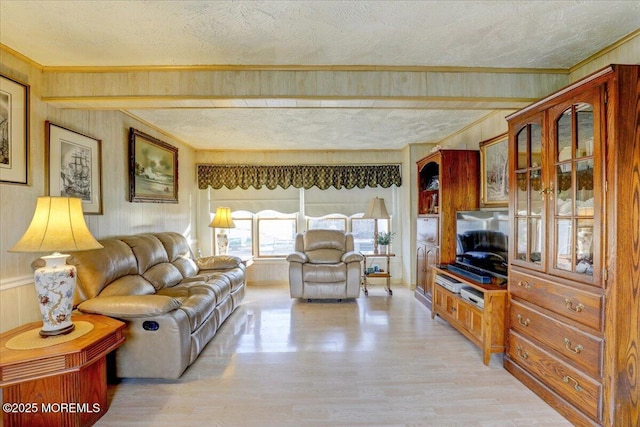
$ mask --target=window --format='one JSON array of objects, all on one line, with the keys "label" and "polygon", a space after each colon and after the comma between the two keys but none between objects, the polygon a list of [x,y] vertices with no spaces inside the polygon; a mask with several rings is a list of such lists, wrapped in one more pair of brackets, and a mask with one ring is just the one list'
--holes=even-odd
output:
[{"label": "window", "polygon": [[258,257],[285,257],[294,251],[295,247],[295,239],[297,231],[297,214],[284,214],[274,211],[266,211],[260,213],[258,217]]},{"label": "window", "polygon": [[250,212],[244,211],[238,211],[236,212],[232,212],[232,217],[236,228],[228,229],[227,232],[229,241],[227,254],[245,258],[253,255],[253,216]]},{"label": "window", "polygon": [[345,217],[341,217],[337,215],[333,215],[320,218],[307,218],[307,230],[316,229],[324,229],[337,230],[341,231],[346,232],[347,228],[347,220]]},{"label": "window", "polygon": [[372,219],[352,218],[351,222],[352,230],[354,237],[354,246],[356,251],[369,252],[373,252],[374,248],[374,243],[375,221],[378,221],[378,232],[389,232],[389,219],[384,219],[376,220]]}]

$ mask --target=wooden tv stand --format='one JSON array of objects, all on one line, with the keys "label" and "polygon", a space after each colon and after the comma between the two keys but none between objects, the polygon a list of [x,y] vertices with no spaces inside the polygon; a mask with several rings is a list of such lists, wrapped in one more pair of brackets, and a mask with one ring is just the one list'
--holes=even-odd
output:
[{"label": "wooden tv stand", "polygon": [[[507,287],[490,284],[479,284],[447,270],[442,268],[434,267],[432,271],[433,299],[431,314],[432,320],[437,315],[444,319],[481,349],[483,353],[483,362],[486,366],[490,363],[491,353],[503,353],[505,349]],[[468,286],[478,290],[484,294],[484,307],[482,308],[462,298],[459,293],[455,293],[436,283],[436,275],[448,276]]]}]

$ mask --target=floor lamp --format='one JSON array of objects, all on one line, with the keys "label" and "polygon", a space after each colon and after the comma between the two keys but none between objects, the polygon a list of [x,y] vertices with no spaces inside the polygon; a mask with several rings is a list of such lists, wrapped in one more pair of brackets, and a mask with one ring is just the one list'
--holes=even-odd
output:
[{"label": "floor lamp", "polygon": [[229,241],[226,233],[226,229],[235,228],[235,225],[233,221],[230,208],[226,207],[218,207],[216,210],[215,217],[209,225],[209,227],[214,228],[219,230],[216,236],[217,247],[219,255],[226,255]]},{"label": "floor lamp", "polygon": [[91,234],[84,219],[81,199],[65,197],[39,197],[31,223],[21,239],[8,252],[54,252],[50,255],[41,257],[45,262],[45,266],[36,270],[34,274],[35,286],[43,321],[43,326],[40,335],[44,337],[70,333],[75,327],[71,320],[77,272],[75,266],[66,264],[66,259],[71,255],[60,252],[78,251],[98,249],[103,247]]},{"label": "floor lamp", "polygon": [[388,213],[383,199],[376,197],[371,199],[369,203],[366,211],[363,217],[365,219],[374,219],[374,254],[378,254],[378,219],[389,219],[390,217]]}]

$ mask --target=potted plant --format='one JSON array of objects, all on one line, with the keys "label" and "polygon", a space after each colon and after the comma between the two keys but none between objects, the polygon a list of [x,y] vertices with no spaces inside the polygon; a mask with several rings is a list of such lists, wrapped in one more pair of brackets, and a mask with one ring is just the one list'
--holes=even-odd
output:
[{"label": "potted plant", "polygon": [[377,244],[381,247],[380,250],[381,253],[386,254],[388,251],[389,246],[392,240],[395,233],[385,232],[379,232],[376,238]]}]

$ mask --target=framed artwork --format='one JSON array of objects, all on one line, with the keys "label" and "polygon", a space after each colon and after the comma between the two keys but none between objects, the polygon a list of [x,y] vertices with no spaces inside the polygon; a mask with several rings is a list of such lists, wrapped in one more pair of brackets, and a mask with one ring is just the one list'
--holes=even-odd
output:
[{"label": "framed artwork", "polygon": [[129,138],[129,168],[130,202],[178,203],[178,149],[168,144],[130,127]]},{"label": "framed artwork", "polygon": [[84,213],[90,215],[103,215],[102,188],[102,169],[101,140],[90,137],[46,121],[45,125],[46,147],[46,183],[48,194],[52,196],[77,197],[81,199]]},{"label": "framed artwork", "polygon": [[481,205],[484,207],[498,207],[507,206],[509,197],[508,190],[508,134],[505,133],[480,143],[481,183]]},{"label": "framed artwork", "polygon": [[29,129],[29,86],[16,81],[0,74],[0,182],[28,185],[28,177],[29,153],[28,151]]}]

